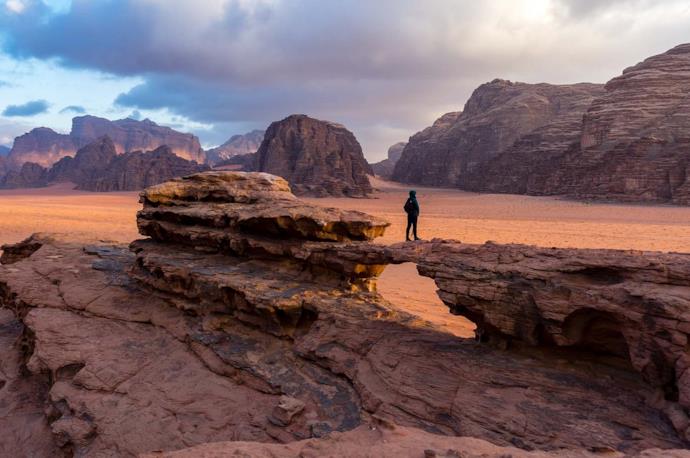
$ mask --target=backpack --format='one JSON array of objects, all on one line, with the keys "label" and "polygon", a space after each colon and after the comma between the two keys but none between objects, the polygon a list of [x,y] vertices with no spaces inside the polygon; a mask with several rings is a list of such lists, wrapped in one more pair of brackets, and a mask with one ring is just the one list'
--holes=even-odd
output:
[{"label": "backpack", "polygon": [[410,213],[413,211],[414,211],[414,204],[413,204],[411,199],[409,198],[408,198],[404,206],[404,211],[409,214]]}]

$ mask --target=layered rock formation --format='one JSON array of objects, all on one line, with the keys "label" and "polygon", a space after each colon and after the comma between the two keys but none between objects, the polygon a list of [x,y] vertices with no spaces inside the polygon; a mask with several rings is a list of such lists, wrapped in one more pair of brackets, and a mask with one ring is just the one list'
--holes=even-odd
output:
[{"label": "layered rock formation", "polygon": [[167,127],[160,126],[149,120],[139,121],[128,119],[113,121],[92,116],[82,116],[73,119],[70,135],[59,134],[48,128],[38,128],[16,138],[12,149],[8,157],[8,164],[15,169],[19,169],[24,162],[33,162],[47,168],[51,166],[63,157],[74,156],[79,149],[104,136],[112,138],[117,154],[139,150],[152,150],[164,145],[169,146],[174,154],[185,159],[203,163],[205,159],[198,138],[190,134],[181,133]]},{"label": "layered rock formation", "polygon": [[545,195],[564,195],[577,198],[690,204],[690,183],[686,180],[687,158],[690,153],[690,103],[687,95],[690,90],[690,44],[683,44],[629,68],[604,86],[579,84],[569,86],[527,85],[496,80],[477,89],[468,102],[462,114],[452,113],[439,120],[435,125],[413,136],[393,176],[398,181],[437,186],[452,186],[470,190]]},{"label": "layered rock formation", "polygon": [[[0,268],[0,309],[4,388],[0,388],[0,421],[9,425],[0,441],[3,454],[28,449],[37,456],[128,456],[222,441],[252,442],[220,445],[231,451],[252,450],[283,456],[337,446],[356,452],[369,446],[386,453],[440,453],[456,457],[447,449],[514,453],[484,443],[436,436],[470,436],[506,446],[582,456],[586,451],[635,453],[648,448],[678,448],[687,444],[674,430],[688,428],[683,398],[663,400],[633,369],[621,363],[620,340],[612,339],[611,324],[588,311],[624,316],[624,334],[635,367],[655,382],[647,369],[676,356],[686,321],[690,256],[582,250],[542,250],[529,247],[474,246],[441,241],[383,246],[369,242],[384,230],[387,223],[360,213],[318,208],[293,197],[285,180],[265,174],[209,172],[159,185],[144,192],[138,221],[141,232],[152,237],[126,247],[98,244],[87,246],[39,235],[5,249]],[[458,338],[396,308],[375,292],[375,279],[388,262],[417,262],[421,273],[435,279],[445,302],[455,311],[477,319],[483,336],[543,345],[541,349],[500,349],[477,341]],[[218,453],[214,445],[184,453]],[[258,443],[296,443],[269,448]],[[365,434],[386,427],[390,433]],[[416,445],[401,436],[420,438]]]},{"label": "layered rock formation", "polygon": [[373,191],[366,174],[373,174],[371,168],[364,158],[361,147],[353,134],[342,125],[314,119],[304,115],[292,115],[269,126],[257,155],[254,170],[278,175],[288,180],[296,194],[308,194],[316,196],[338,196],[361,197]]},{"label": "layered rock formation", "polygon": [[448,113],[435,122],[432,126],[412,136],[394,170],[393,179],[402,182],[436,186],[461,187],[485,164],[502,153],[521,140],[530,141],[547,152],[572,143],[579,135],[581,117],[595,96],[602,92],[601,85],[587,84],[561,85],[516,83],[497,79],[478,87],[467,102],[462,112]]},{"label": "layered rock formation", "polygon": [[10,171],[0,181],[0,188],[14,188],[41,187],[52,183],[68,181],[76,184],[77,189],[92,191],[126,191],[139,190],[179,176],[187,175],[207,170],[207,166],[183,159],[173,153],[169,147],[163,146],[149,152],[129,152],[118,155],[113,141],[108,137],[102,137],[78,150],[74,157],[64,157],[47,170],[37,164],[25,163],[18,172]]},{"label": "layered rock formation", "polygon": [[579,146],[566,154],[552,175],[544,182],[543,194],[561,193],[586,198],[609,198],[618,200],[671,202],[684,205],[690,204],[690,182],[687,178],[690,151],[690,44],[683,44],[629,68],[606,84],[606,93],[595,100],[585,114]]},{"label": "layered rock formation", "polygon": [[404,149],[407,144],[406,142],[399,142],[389,147],[387,154],[387,159],[371,165],[374,174],[386,179],[391,179],[395,166],[395,165],[402,155]]},{"label": "layered rock formation", "polygon": [[233,157],[251,154],[255,153],[259,148],[264,137],[265,132],[261,130],[254,130],[245,134],[232,136],[228,141],[217,147],[206,151],[207,162],[211,165],[215,165],[219,163],[224,162]]}]

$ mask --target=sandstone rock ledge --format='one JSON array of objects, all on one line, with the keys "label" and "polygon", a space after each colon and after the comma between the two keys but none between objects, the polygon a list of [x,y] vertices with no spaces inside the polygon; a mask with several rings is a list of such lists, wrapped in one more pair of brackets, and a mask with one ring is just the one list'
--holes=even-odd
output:
[{"label": "sandstone rock ledge", "polygon": [[[265,174],[206,173],[170,182],[143,193],[139,227],[152,238],[135,242],[129,248],[98,243],[87,247],[54,237],[36,236],[10,248],[0,271],[0,330],[3,380],[0,384],[0,424],[7,433],[0,440],[1,456],[123,456],[174,451],[213,442],[228,442],[180,452],[182,456],[236,456],[235,452],[259,456],[324,456],[348,449],[355,456],[368,446],[386,456],[454,456],[463,453],[588,456],[602,451],[636,454],[646,449],[680,449],[687,444],[674,428],[685,413],[681,407],[673,423],[650,402],[656,391],[633,370],[601,359],[574,356],[596,354],[596,349],[582,348],[576,353],[504,349],[446,334],[425,321],[396,309],[375,291],[375,276],[390,262],[417,261],[421,273],[434,276],[445,300],[456,311],[470,310],[470,304],[456,305],[471,275],[473,289],[518,262],[520,247],[492,247],[512,254],[497,258],[491,271],[489,255],[481,255],[487,270],[461,268],[464,256],[486,248],[443,242],[386,247],[367,243],[384,230],[386,223],[362,214],[320,209],[295,200],[284,181]],[[481,321],[488,333],[499,328],[494,319]],[[168,232],[150,229],[163,222],[170,224]],[[585,275],[578,280],[585,286],[593,280]],[[521,277],[513,272],[504,281]],[[522,247],[527,258],[533,248]],[[641,278],[630,277],[629,287]],[[555,266],[542,264],[546,273]],[[659,319],[656,326],[671,325]]]}]

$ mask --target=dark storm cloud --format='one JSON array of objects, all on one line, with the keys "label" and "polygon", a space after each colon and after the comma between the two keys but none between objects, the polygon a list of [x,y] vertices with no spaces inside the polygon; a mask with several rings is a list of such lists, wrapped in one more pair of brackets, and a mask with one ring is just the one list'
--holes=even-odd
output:
[{"label": "dark storm cloud", "polygon": [[28,117],[33,116],[47,112],[49,107],[48,103],[44,100],[35,100],[19,105],[9,105],[3,110],[2,115],[8,117]]},{"label": "dark storm cloud", "polygon": [[690,19],[690,11],[685,1],[654,2],[645,0],[495,0],[491,1],[431,0],[324,1],[320,0],[211,0],[190,2],[183,0],[74,0],[68,13],[55,15],[39,1],[28,3],[22,14],[0,16],[5,51],[16,57],[56,58],[62,65],[101,70],[112,74],[142,76],[144,83],[117,97],[116,104],[134,110],[166,109],[189,120],[216,125],[217,130],[234,124],[263,128],[271,121],[297,111],[347,124],[362,141],[365,149],[383,155],[387,145],[406,138],[444,112],[461,108],[474,86],[497,77],[534,82],[605,81],[637,61],[688,40],[687,24]]},{"label": "dark storm cloud", "polygon": [[80,114],[84,114],[86,113],[86,109],[84,107],[76,105],[70,105],[65,107],[58,113],[62,114],[71,113]]}]

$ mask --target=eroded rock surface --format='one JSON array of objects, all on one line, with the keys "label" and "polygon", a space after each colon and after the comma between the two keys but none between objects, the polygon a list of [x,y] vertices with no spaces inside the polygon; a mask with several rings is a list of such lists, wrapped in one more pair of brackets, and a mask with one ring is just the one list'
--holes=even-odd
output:
[{"label": "eroded rock surface", "polygon": [[295,194],[307,194],[317,196],[338,196],[361,197],[373,192],[366,174],[373,174],[371,168],[364,158],[361,147],[353,134],[342,125],[309,117],[305,115],[292,115],[282,120],[272,123],[267,130],[263,141],[256,155],[254,170],[280,176],[289,181]]},{"label": "eroded rock surface", "polygon": [[[144,207],[139,217],[143,233],[151,222],[173,222],[172,230],[133,243],[130,248],[100,244],[85,246],[59,239],[38,236],[14,248],[12,263],[0,266],[0,304],[17,329],[0,328],[3,338],[21,335],[26,345],[18,360],[23,380],[38,380],[37,389],[21,391],[45,411],[34,434],[38,442],[75,456],[125,456],[182,449],[210,442],[245,441],[233,449],[282,452],[336,446],[340,432],[355,430],[363,442],[386,453],[412,453],[420,444],[395,435],[368,437],[363,432],[390,423],[403,425],[434,454],[472,445],[471,439],[453,441],[445,436],[468,436],[522,449],[584,455],[587,450],[636,453],[649,448],[672,449],[686,446],[676,429],[683,416],[671,418],[652,403],[657,392],[632,368],[591,357],[597,350],[582,348],[579,353],[561,353],[549,347],[500,350],[491,345],[446,334],[426,321],[395,308],[374,291],[375,277],[387,263],[417,261],[421,272],[436,279],[446,303],[466,314],[448,296],[456,284],[459,298],[469,287],[478,306],[502,273],[521,282],[507,289],[517,297],[528,297],[530,286],[542,284],[568,307],[567,288],[551,289],[544,275],[562,275],[559,262],[537,264],[530,276],[518,268],[522,259],[540,256],[526,247],[496,247],[498,258],[482,254],[487,248],[448,242],[413,243],[387,247],[369,243],[386,225],[364,214],[321,209],[301,202],[290,193],[287,181],[271,175],[209,172],[159,185],[141,194]],[[664,278],[655,268],[623,263],[629,288],[649,289]],[[237,250],[197,235],[212,227],[235,236],[249,249]],[[599,273],[576,277],[582,285],[592,284],[592,295],[604,294]],[[0,437],[5,450],[22,448],[22,438]],[[672,279],[686,274],[681,256],[669,271]],[[282,447],[261,446],[323,437],[324,441],[301,442]],[[683,307],[674,293],[655,298]],[[497,303],[482,306],[487,312],[508,302],[497,293]],[[0,387],[0,408],[13,400]],[[276,254],[264,249],[282,243],[289,247]],[[353,272],[370,288],[354,288]],[[653,329],[673,325],[657,316]],[[656,262],[654,256],[643,254],[638,262]],[[497,450],[482,442],[474,450]],[[246,224],[251,213],[262,222]],[[478,267],[465,258],[474,252]],[[574,259],[587,255],[572,249]],[[477,319],[487,330],[491,321]],[[206,453],[207,448],[180,453]]]},{"label": "eroded rock surface", "polygon": [[[501,154],[520,155],[516,163],[526,159],[524,155],[533,155],[535,159],[561,151],[579,138],[582,116],[594,98],[604,91],[601,85],[583,83],[571,85],[529,84],[496,79],[477,88],[467,102],[462,112],[449,113],[441,117],[430,127],[412,136],[393,172],[393,179],[401,182],[436,186],[459,187],[473,187],[476,180],[483,180],[487,174],[483,167]],[[501,173],[514,173],[509,169]]]},{"label": "eroded rock surface", "polygon": [[[632,366],[653,386],[660,390],[659,404],[668,411],[684,434],[689,434],[687,414],[690,410],[690,358],[687,349],[690,326],[690,254],[647,253],[615,250],[551,249],[514,245],[498,245],[490,243],[480,246],[434,241],[421,248],[418,264],[420,274],[433,278],[439,289],[439,295],[453,313],[462,314],[477,323],[480,336],[486,340],[514,340],[528,344],[581,350]],[[677,400],[685,412],[674,404]]]}]

